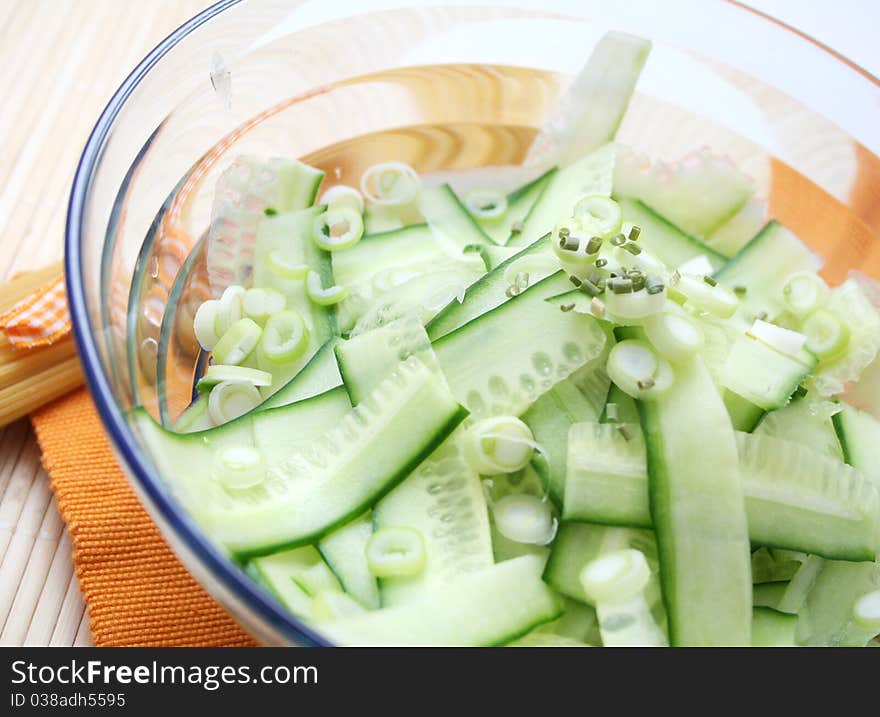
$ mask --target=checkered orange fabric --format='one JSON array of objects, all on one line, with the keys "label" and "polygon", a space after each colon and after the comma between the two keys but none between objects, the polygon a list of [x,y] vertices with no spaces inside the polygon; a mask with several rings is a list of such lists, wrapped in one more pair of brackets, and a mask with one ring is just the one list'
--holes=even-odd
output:
[{"label": "checkered orange fabric", "polygon": [[18,349],[28,349],[53,344],[67,336],[71,330],[71,321],[69,313],[63,274],[59,274],[55,279],[29,294],[0,316],[0,329],[6,336],[12,346]]}]

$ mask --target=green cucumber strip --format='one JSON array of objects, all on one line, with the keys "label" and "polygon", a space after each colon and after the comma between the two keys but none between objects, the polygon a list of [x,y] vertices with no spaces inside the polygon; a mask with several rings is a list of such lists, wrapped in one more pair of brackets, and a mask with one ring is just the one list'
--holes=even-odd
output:
[{"label": "green cucumber strip", "polygon": [[281,469],[285,461],[292,453],[304,449],[316,438],[337,426],[351,410],[352,404],[344,387],[340,386],[292,405],[295,409],[288,406],[253,412],[253,428],[254,444],[262,453],[270,473],[276,469]]},{"label": "green cucumber strip", "polygon": [[801,562],[793,559],[776,559],[768,548],[762,547],[752,553],[751,562],[752,580],[753,584],[762,583],[774,583],[790,581],[801,566]]},{"label": "green cucumber strip", "polygon": [[785,354],[746,334],[742,334],[735,340],[725,363],[720,370],[720,381],[722,386],[763,411],[779,409],[786,405],[794,392],[816,365],[815,358],[803,350],[798,356]]},{"label": "green cucumber strip", "polygon": [[[555,638],[559,640],[572,641],[577,644],[572,646],[597,646],[601,644],[598,621],[595,608],[577,600],[562,596],[561,600],[564,606],[564,610],[561,616],[555,620],[543,624],[516,643],[531,639],[534,640]],[[566,646],[565,643],[558,646]]]},{"label": "green cucumber strip", "polygon": [[342,380],[334,353],[334,346],[335,340],[331,339],[320,348],[297,374],[268,398],[263,401],[255,410],[260,411],[276,408],[300,401],[328,391],[341,385]]},{"label": "green cucumber strip", "polygon": [[[830,410],[821,404],[817,405],[807,397],[792,400],[787,406],[768,413],[755,431],[756,433],[798,443],[837,461],[843,461],[844,457],[833,422],[834,417],[829,416]],[[860,466],[854,466],[860,470]]]},{"label": "green cucumber strip", "polygon": [[734,392],[724,388],[722,398],[732,423],[735,430],[750,433],[759,427],[767,412],[763,409]]},{"label": "green cucumber strip", "polygon": [[496,244],[503,245],[508,243],[516,225],[523,222],[529,212],[552,175],[558,170],[554,167],[522,186],[507,195],[508,207],[506,214],[499,220],[493,221],[477,220],[483,230]]},{"label": "green cucumber strip", "polygon": [[322,435],[307,448],[288,457],[283,466],[271,472],[267,481],[252,489],[232,494],[210,484],[203,486],[199,509],[207,530],[238,557],[249,557],[315,541],[361,514],[402,480],[454,430],[467,414],[457,403],[435,375],[414,357],[404,362],[363,401],[341,420],[336,428]]},{"label": "green cucumber strip", "polygon": [[557,507],[562,506],[563,492],[565,486],[569,428],[573,424],[585,421],[598,420],[605,402],[592,401],[580,390],[576,380],[576,374],[582,374],[586,368],[590,373],[577,377],[588,387],[604,382],[607,392],[608,379],[603,366],[594,361],[557,384],[539,398],[522,417],[531,430],[535,441],[545,449],[543,453],[536,452],[532,464]]},{"label": "green cucumber strip", "polygon": [[808,556],[786,587],[774,609],[791,614],[796,614],[800,612],[826,560],[818,556]]},{"label": "green cucumber strip", "polygon": [[844,460],[880,488],[880,421],[870,414],[852,406],[841,404],[841,410],[832,417],[833,425]]},{"label": "green cucumber strip", "polygon": [[364,236],[357,244],[350,248],[332,253],[332,263],[334,280],[343,286],[353,288],[372,281],[374,276],[378,273],[410,266],[419,267],[433,261],[443,253],[427,224],[418,224],[394,230]]},{"label": "green cucumber strip", "polygon": [[439,364],[456,398],[477,417],[500,415],[520,415],[546,390],[598,356],[606,343],[606,337],[598,322],[591,317],[561,312],[547,305],[543,300],[569,281],[564,272],[559,272],[530,287],[521,294],[434,342],[433,346]]},{"label": "green cucumber strip", "polygon": [[372,522],[370,514],[366,514],[344,525],[326,536],[316,546],[329,567],[337,577],[344,590],[367,609],[376,609],[381,605],[377,580],[370,571],[366,559],[366,546],[373,532]]},{"label": "green cucumber strip", "polygon": [[751,647],[796,647],[795,634],[798,622],[798,616],[784,613],[768,607],[761,607],[757,606],[753,608],[751,634]]},{"label": "green cucumber strip", "polygon": [[[638,401],[646,445],[650,505],[657,537],[664,602],[669,621],[669,637],[672,645],[713,646],[750,645],[751,620],[751,584],[749,538],[744,495],[740,479],[736,440],[727,412],[702,361],[697,356],[678,370],[673,387],[653,401]],[[699,440],[693,431],[681,429],[693,425]]]},{"label": "green cucumber strip", "polygon": [[467,245],[493,243],[492,239],[486,234],[449,185],[442,185],[422,190],[419,199],[419,208],[437,241],[448,247],[452,253],[463,250]]},{"label": "green cucumber strip", "polygon": [[766,202],[754,197],[745,203],[739,211],[705,238],[705,243],[715,251],[728,259],[733,257],[752,239],[757,235],[766,222],[765,216],[767,211]]},{"label": "green cucumber strip", "polygon": [[417,356],[427,367],[434,368],[436,364],[430,342],[421,323],[414,316],[407,316],[345,340],[340,340],[335,347],[336,356],[345,387],[355,405],[371,392],[400,362],[411,356]]},{"label": "green cucumber strip", "polygon": [[435,590],[421,598],[405,604],[327,622],[317,621],[312,626],[336,644],[354,646],[488,646],[505,644],[527,633],[537,625],[555,619],[563,612],[559,600],[540,578],[541,560],[534,556],[523,556],[464,575],[451,584]]},{"label": "green cucumber strip", "polygon": [[783,287],[789,276],[798,271],[818,271],[823,263],[810,249],[785,227],[774,220],[767,223],[763,229],[714,275],[718,281],[731,289],[740,287],[746,290],[741,299],[740,314],[748,321],[764,312],[772,320],[784,311],[783,296]]},{"label": "green cucumber strip", "polygon": [[531,146],[525,160],[527,164],[565,164],[575,157],[582,157],[614,138],[631,99],[639,76],[651,50],[651,41],[621,32],[608,32],[597,43],[588,60]]},{"label": "green cucumber strip", "polygon": [[[543,574],[544,581],[561,594],[580,602],[590,604],[580,581],[580,573],[586,565],[605,553],[623,549],[636,549],[644,553],[649,562],[655,580],[657,572],[657,548],[654,535],[651,531],[634,528],[627,528],[586,523],[564,523],[559,529]],[[659,582],[654,593],[659,594]]]},{"label": "green cucumber strip", "polygon": [[874,636],[853,624],[853,608],[856,601],[863,595],[880,587],[880,570],[875,562],[862,562],[824,561],[799,613],[796,636],[798,645],[811,646],[832,646],[863,647]]},{"label": "green cucumber strip", "polygon": [[[463,302],[452,301],[427,324],[426,329],[431,340],[435,341],[457,329],[479,316],[488,312],[506,302],[510,298],[506,293],[509,287],[505,274],[509,266],[514,262],[524,257],[539,254],[551,255],[550,235],[548,234],[520,251],[467,287]],[[532,285],[544,279],[546,275],[529,276]]]},{"label": "green cucumber strip", "polygon": [[497,246],[486,244],[475,244],[469,245],[463,250],[465,254],[472,253],[478,253],[483,261],[487,272],[493,270],[519,252],[517,247]]},{"label": "green cucumber strip", "polygon": [[613,423],[599,423],[594,421],[572,425],[568,434],[568,456],[564,490],[563,521],[578,521],[638,527],[651,527],[652,523],[647,499],[648,489],[646,470],[646,445],[639,424]]},{"label": "green cucumber strip", "polygon": [[750,539],[755,544],[800,551],[828,558],[857,561],[874,559],[878,548],[878,529],[880,525],[880,494],[874,485],[851,467],[802,445],[765,435],[738,433],[736,437],[746,501]]},{"label": "green cucumber strip", "polygon": [[638,241],[648,252],[672,268],[676,268],[687,261],[701,255],[705,255],[716,271],[725,265],[727,259],[721,254],[700,241],[679,229],[640,201],[620,196],[617,200],[623,212],[624,222],[624,233],[628,234],[629,227],[638,226],[641,230]]},{"label": "green cucumber strip", "polygon": [[341,590],[339,583],[318,552],[312,545],[298,548],[254,559],[247,565],[247,571],[259,582],[268,588],[294,615],[307,618],[311,617],[311,607],[314,594],[321,589],[332,589]]},{"label": "green cucumber strip", "polygon": [[410,475],[375,506],[372,518],[375,529],[390,527],[408,527],[420,532],[425,545],[426,565],[420,574],[409,577],[382,578],[380,582],[381,604],[387,606],[403,604],[429,596],[433,591],[451,583],[460,576],[493,565],[492,543],[486,500],[479,476],[470,468],[462,453],[458,431],[444,443]]},{"label": "green cucumber strip", "polygon": [[615,161],[617,150],[612,142],[599,148],[552,175],[524,221],[522,231],[510,238],[509,245],[518,246],[529,246],[547,233],[552,232],[555,226],[572,216],[575,203],[583,194],[611,195]]},{"label": "green cucumber strip", "polygon": [[214,423],[208,412],[208,396],[202,394],[183,411],[174,422],[172,426],[172,430],[177,433],[187,433],[201,431],[214,427]]},{"label": "green cucumber strip", "polygon": [[319,205],[305,210],[283,213],[267,217],[260,223],[254,250],[254,266],[253,283],[255,287],[276,289],[286,297],[286,308],[297,311],[303,318],[309,330],[309,344],[302,356],[289,364],[279,365],[262,356],[262,352],[257,348],[257,368],[268,371],[273,374],[273,384],[269,387],[260,389],[263,397],[269,397],[291,380],[327,341],[337,333],[334,307],[319,306],[308,299],[305,289],[305,282],[300,279],[287,279],[274,274],[270,268],[269,256],[275,252],[279,253],[288,264],[295,265],[303,264],[318,272],[325,287],[333,285],[332,267],[329,253],[318,249],[311,237],[315,217],[323,211],[325,207]]},{"label": "green cucumber strip", "polygon": [[777,610],[782,598],[787,590],[789,582],[772,582],[770,583],[761,583],[753,585],[753,607],[765,607]]}]

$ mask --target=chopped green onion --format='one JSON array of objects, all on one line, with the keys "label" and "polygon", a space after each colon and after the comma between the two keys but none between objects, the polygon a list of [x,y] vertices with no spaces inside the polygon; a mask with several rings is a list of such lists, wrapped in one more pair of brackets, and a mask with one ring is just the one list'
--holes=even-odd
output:
[{"label": "chopped green onion", "polygon": [[318,203],[333,208],[339,208],[346,207],[355,211],[361,215],[364,210],[364,200],[362,195],[356,188],[346,185],[337,185],[324,192]]},{"label": "chopped green onion", "polygon": [[263,330],[251,319],[244,317],[231,326],[221,337],[213,349],[213,357],[218,364],[237,365],[247,358],[259,342]]},{"label": "chopped green onion", "polygon": [[370,572],[377,577],[394,577],[413,576],[423,572],[426,562],[426,552],[424,540],[420,532],[410,527],[387,527],[374,532],[367,543],[366,550],[367,561]]},{"label": "chopped green onion", "polygon": [[569,236],[561,237],[559,246],[566,251],[575,252],[579,250],[580,246],[580,241],[577,237]]},{"label": "chopped green onion", "polygon": [[622,224],[622,211],[620,205],[612,199],[603,195],[588,195],[579,199],[576,203],[573,210],[573,216],[582,230],[591,234],[595,234],[599,239],[608,237],[620,231]]},{"label": "chopped green onion", "polygon": [[300,357],[308,347],[310,332],[302,317],[298,312],[291,310],[284,310],[270,316],[265,326],[260,344],[262,355],[270,361],[276,364],[288,364]]},{"label": "chopped green onion", "polygon": [[747,295],[747,287],[743,286],[734,286],[733,291],[735,295],[741,298]]},{"label": "chopped green onion", "polygon": [[716,287],[717,286],[717,282],[714,278],[709,275],[704,275],[703,277],[703,281],[708,285],[712,287]]},{"label": "chopped green onion", "polygon": [[598,286],[588,279],[583,281],[582,281],[578,288],[583,292],[589,296],[594,297],[599,296],[602,292]]},{"label": "chopped green onion", "polygon": [[220,425],[240,416],[255,408],[261,401],[261,395],[256,387],[248,383],[224,381],[213,388],[209,395],[208,407],[209,413],[215,424]]},{"label": "chopped green onion", "polygon": [[498,531],[509,540],[523,544],[545,545],[551,542],[556,534],[557,522],[547,501],[532,495],[522,494],[505,495],[492,505],[493,520]]},{"label": "chopped green onion", "polygon": [[619,406],[615,403],[607,403],[605,411],[606,415],[607,422],[619,422]]},{"label": "chopped green onion", "polygon": [[204,302],[199,306],[194,317],[193,326],[195,336],[202,348],[208,351],[212,350],[219,338],[216,332],[217,321],[217,317],[220,307],[219,301],[212,299]]},{"label": "chopped green onion", "polygon": [[664,290],[665,286],[661,278],[654,275],[649,275],[645,281],[647,292],[652,295],[661,293]]},{"label": "chopped green onion", "polygon": [[408,204],[416,199],[420,190],[420,180],[418,175],[412,167],[401,162],[388,162],[374,165],[367,169],[361,179],[361,189],[363,196],[374,204],[388,206],[399,206]]},{"label": "chopped green onion", "polygon": [[348,207],[337,207],[329,209],[315,218],[312,236],[315,243],[318,247],[326,251],[337,251],[350,248],[359,242],[364,232],[364,226],[362,217],[360,213]]},{"label": "chopped green onion", "polygon": [[606,314],[606,306],[604,302],[597,298],[593,298],[590,307],[590,313],[598,318],[603,318]]},{"label": "chopped green onion", "polygon": [[620,247],[624,245],[627,241],[626,236],[621,233],[619,233],[611,237],[610,242],[613,246]]},{"label": "chopped green onion", "polygon": [[465,205],[469,213],[476,218],[485,221],[495,221],[499,220],[507,213],[508,205],[506,195],[498,191],[492,190],[483,190],[477,189],[469,192],[465,198]]},{"label": "chopped green onion", "polygon": [[353,598],[346,593],[339,590],[329,589],[319,591],[313,598],[311,606],[311,617],[316,620],[335,620],[364,613],[366,609]]},{"label": "chopped green onion", "polygon": [[306,279],[306,291],[309,299],[314,303],[324,306],[336,304],[344,300],[348,295],[348,288],[336,285],[324,288],[321,279],[320,274],[313,270],[309,270]]},{"label": "chopped green onion", "polygon": [[197,389],[200,393],[208,391],[220,383],[225,381],[243,383],[248,383],[254,386],[261,387],[271,386],[273,376],[268,372],[256,369],[234,365],[212,364],[197,383]]},{"label": "chopped green onion", "polygon": [[270,288],[251,288],[246,291],[243,300],[243,308],[245,316],[260,324],[265,323],[269,316],[284,309],[286,302],[285,296],[278,291]]},{"label": "chopped green onion", "polygon": [[599,252],[601,248],[602,244],[602,239],[594,236],[595,237],[590,238],[587,244],[586,249],[586,254],[595,254]]},{"label": "chopped green onion", "polygon": [[634,439],[634,435],[626,425],[620,424],[617,429],[620,435],[628,442]]},{"label": "chopped green onion", "polygon": [[646,341],[635,339],[627,339],[616,344],[610,351],[606,367],[609,378],[626,394],[637,399],[649,399],[662,394],[671,386],[674,380],[674,373],[669,363],[658,355]]},{"label": "chopped green onion", "polygon": [[858,626],[876,633],[880,633],[880,590],[876,590],[863,595],[856,601],[853,607],[853,618]]},{"label": "chopped green onion", "polygon": [[686,296],[688,303],[698,309],[722,318],[729,318],[735,314],[739,305],[739,300],[733,292],[720,284],[711,285],[702,278],[687,274],[678,274],[678,281],[674,283],[670,282],[678,291]]},{"label": "chopped green onion", "polygon": [[524,229],[524,223],[521,221],[515,221],[511,226],[511,235],[514,236],[518,235],[522,233]]},{"label": "chopped green onion", "polygon": [[560,310],[563,312],[568,312],[572,311],[575,307],[575,303],[567,303],[569,304],[564,304],[560,305]]},{"label": "chopped green onion", "polygon": [[277,210],[271,207],[267,207],[264,211],[265,216],[274,216],[278,214]]},{"label": "chopped green onion", "polygon": [[621,246],[624,250],[633,255],[638,255],[642,253],[642,248],[637,244],[632,242],[628,242]]},{"label": "chopped green onion", "polygon": [[830,290],[826,283],[815,273],[803,271],[795,273],[788,277],[783,288],[783,297],[785,305],[795,316],[803,317],[820,308],[825,304],[829,296]]},{"label": "chopped green onion", "polygon": [[639,239],[641,231],[640,227],[636,226],[632,226],[629,232],[628,238],[631,242],[635,242]]},{"label": "chopped green onion", "polygon": [[552,254],[546,253],[535,253],[518,258],[513,261],[505,268],[504,275],[505,282],[509,285],[515,284],[517,276],[523,273],[531,276],[534,275],[548,276],[558,270],[559,264]]},{"label": "chopped green onion", "polygon": [[574,275],[570,275],[569,278],[570,281],[574,286],[579,288],[583,282],[582,281],[581,279]]},{"label": "chopped green onion", "polygon": [[597,259],[594,265],[598,268],[602,268],[608,265],[608,261],[606,258],[602,257],[598,259]]},{"label": "chopped green onion", "polygon": [[534,439],[531,431],[525,423],[513,416],[497,416],[479,421],[470,428],[465,439],[465,454],[472,467],[480,474],[487,475],[516,472],[526,466],[531,459],[534,448]]},{"label": "chopped green onion", "polygon": [[633,292],[633,282],[628,278],[620,278],[616,277],[608,280],[606,283],[606,287],[615,294],[628,294]]},{"label": "chopped green onion", "polygon": [[789,355],[796,356],[804,346],[807,340],[806,335],[760,320],[756,320],[747,333],[753,337],[781,352]]},{"label": "chopped green onion", "polygon": [[682,361],[694,355],[703,345],[704,337],[702,332],[695,322],[682,312],[663,311],[646,318],[643,324],[644,330],[649,341],[660,354],[671,361]]},{"label": "chopped green onion", "polygon": [[847,349],[850,339],[850,331],[848,325],[835,314],[825,309],[818,309],[809,315],[801,326],[806,337],[805,348],[821,360],[827,360],[837,357]]},{"label": "chopped green onion", "polygon": [[570,231],[568,227],[560,227],[557,233],[560,239],[564,239],[570,236]]},{"label": "chopped green onion", "polygon": [[623,602],[641,593],[646,587],[650,578],[650,569],[643,553],[634,549],[626,549],[609,553],[587,564],[580,574],[580,582],[588,599],[595,604]]},{"label": "chopped green onion", "polygon": [[305,278],[310,268],[304,264],[292,264],[285,259],[281,250],[275,249],[270,252],[267,257],[267,264],[268,268],[272,274],[281,279],[290,280],[300,280]]},{"label": "chopped green onion", "polygon": [[219,449],[214,455],[212,475],[226,489],[232,491],[244,490],[257,486],[265,480],[267,473],[267,467],[262,453],[256,448],[243,444],[225,446]]},{"label": "chopped green onion", "polygon": [[226,288],[218,301],[219,304],[215,319],[215,332],[218,337],[222,337],[227,332],[229,328],[243,317],[243,298],[246,291],[244,287],[237,285],[233,285]]}]

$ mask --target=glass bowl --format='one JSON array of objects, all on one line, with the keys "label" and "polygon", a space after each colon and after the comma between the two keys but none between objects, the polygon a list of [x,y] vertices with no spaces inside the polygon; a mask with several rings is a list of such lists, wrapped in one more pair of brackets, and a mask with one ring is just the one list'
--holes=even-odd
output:
[{"label": "glass bowl", "polygon": [[880,82],[865,71],[804,36],[733,2],[686,0],[664,3],[662,15],[649,0],[612,4],[598,0],[540,0],[504,3],[345,2],[222,0],[185,24],[158,45],[130,74],[101,115],[80,159],[71,194],[66,235],[67,286],[75,333],[90,388],[117,455],[139,497],[185,565],[252,635],[266,644],[326,644],[326,640],[291,615],[208,539],[174,498],[126,418],[127,410],[140,404],[167,424],[189,404],[201,357],[191,330],[193,310],[209,294],[199,242],[207,227],[216,177],[239,154],[298,157],[326,169],[325,187],[339,182],[355,184],[366,165],[396,158],[427,172],[519,163],[532,136],[604,31],[619,30],[650,38],[655,46],[617,138],[654,158],[675,159],[704,145],[729,156],[752,176],[771,213],[826,257],[825,278],[838,282],[851,267],[880,277]]}]

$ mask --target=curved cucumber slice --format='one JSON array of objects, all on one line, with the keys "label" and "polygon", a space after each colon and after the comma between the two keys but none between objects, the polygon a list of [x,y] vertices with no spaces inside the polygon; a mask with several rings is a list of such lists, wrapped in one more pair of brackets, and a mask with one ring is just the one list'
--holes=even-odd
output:
[{"label": "curved cucumber slice", "polygon": [[319,394],[341,385],[342,381],[333,350],[335,340],[331,339],[322,346],[299,372],[258,407],[258,411],[284,406]]},{"label": "curved cucumber slice", "polygon": [[305,546],[255,559],[249,563],[247,570],[271,591],[291,612],[301,617],[310,617],[313,599],[315,595],[324,590],[341,590],[339,583],[314,546]]},{"label": "curved cucumber slice", "polygon": [[492,240],[483,230],[448,184],[444,184],[440,186],[422,190],[419,199],[419,208],[436,239],[453,251],[461,251],[465,246],[475,244],[491,244]]},{"label": "curved cucumber slice", "polygon": [[513,235],[521,231],[521,224],[542,192],[545,185],[553,174],[558,171],[555,167],[548,170],[535,179],[520,187],[507,195],[507,213],[499,220],[477,220],[484,232],[496,243],[500,245],[506,244]]},{"label": "curved cucumber slice", "polygon": [[371,516],[367,514],[335,530],[323,538],[317,545],[318,549],[330,568],[339,580],[346,592],[356,599],[360,604],[369,609],[378,609],[380,600],[377,580],[370,571],[366,558],[366,546],[373,533]]},{"label": "curved cucumber slice", "polygon": [[880,421],[870,414],[848,405],[842,405],[840,412],[832,416],[833,424],[845,461],[859,471],[880,489],[880,460],[878,460],[878,447],[880,447]]},{"label": "curved cucumber slice", "polygon": [[534,556],[521,556],[463,576],[446,586],[438,587],[421,598],[404,604],[333,621],[314,623],[315,628],[339,645],[360,646],[486,646],[505,644],[528,632],[537,625],[555,619],[563,612],[559,600],[540,578],[541,560]]}]

